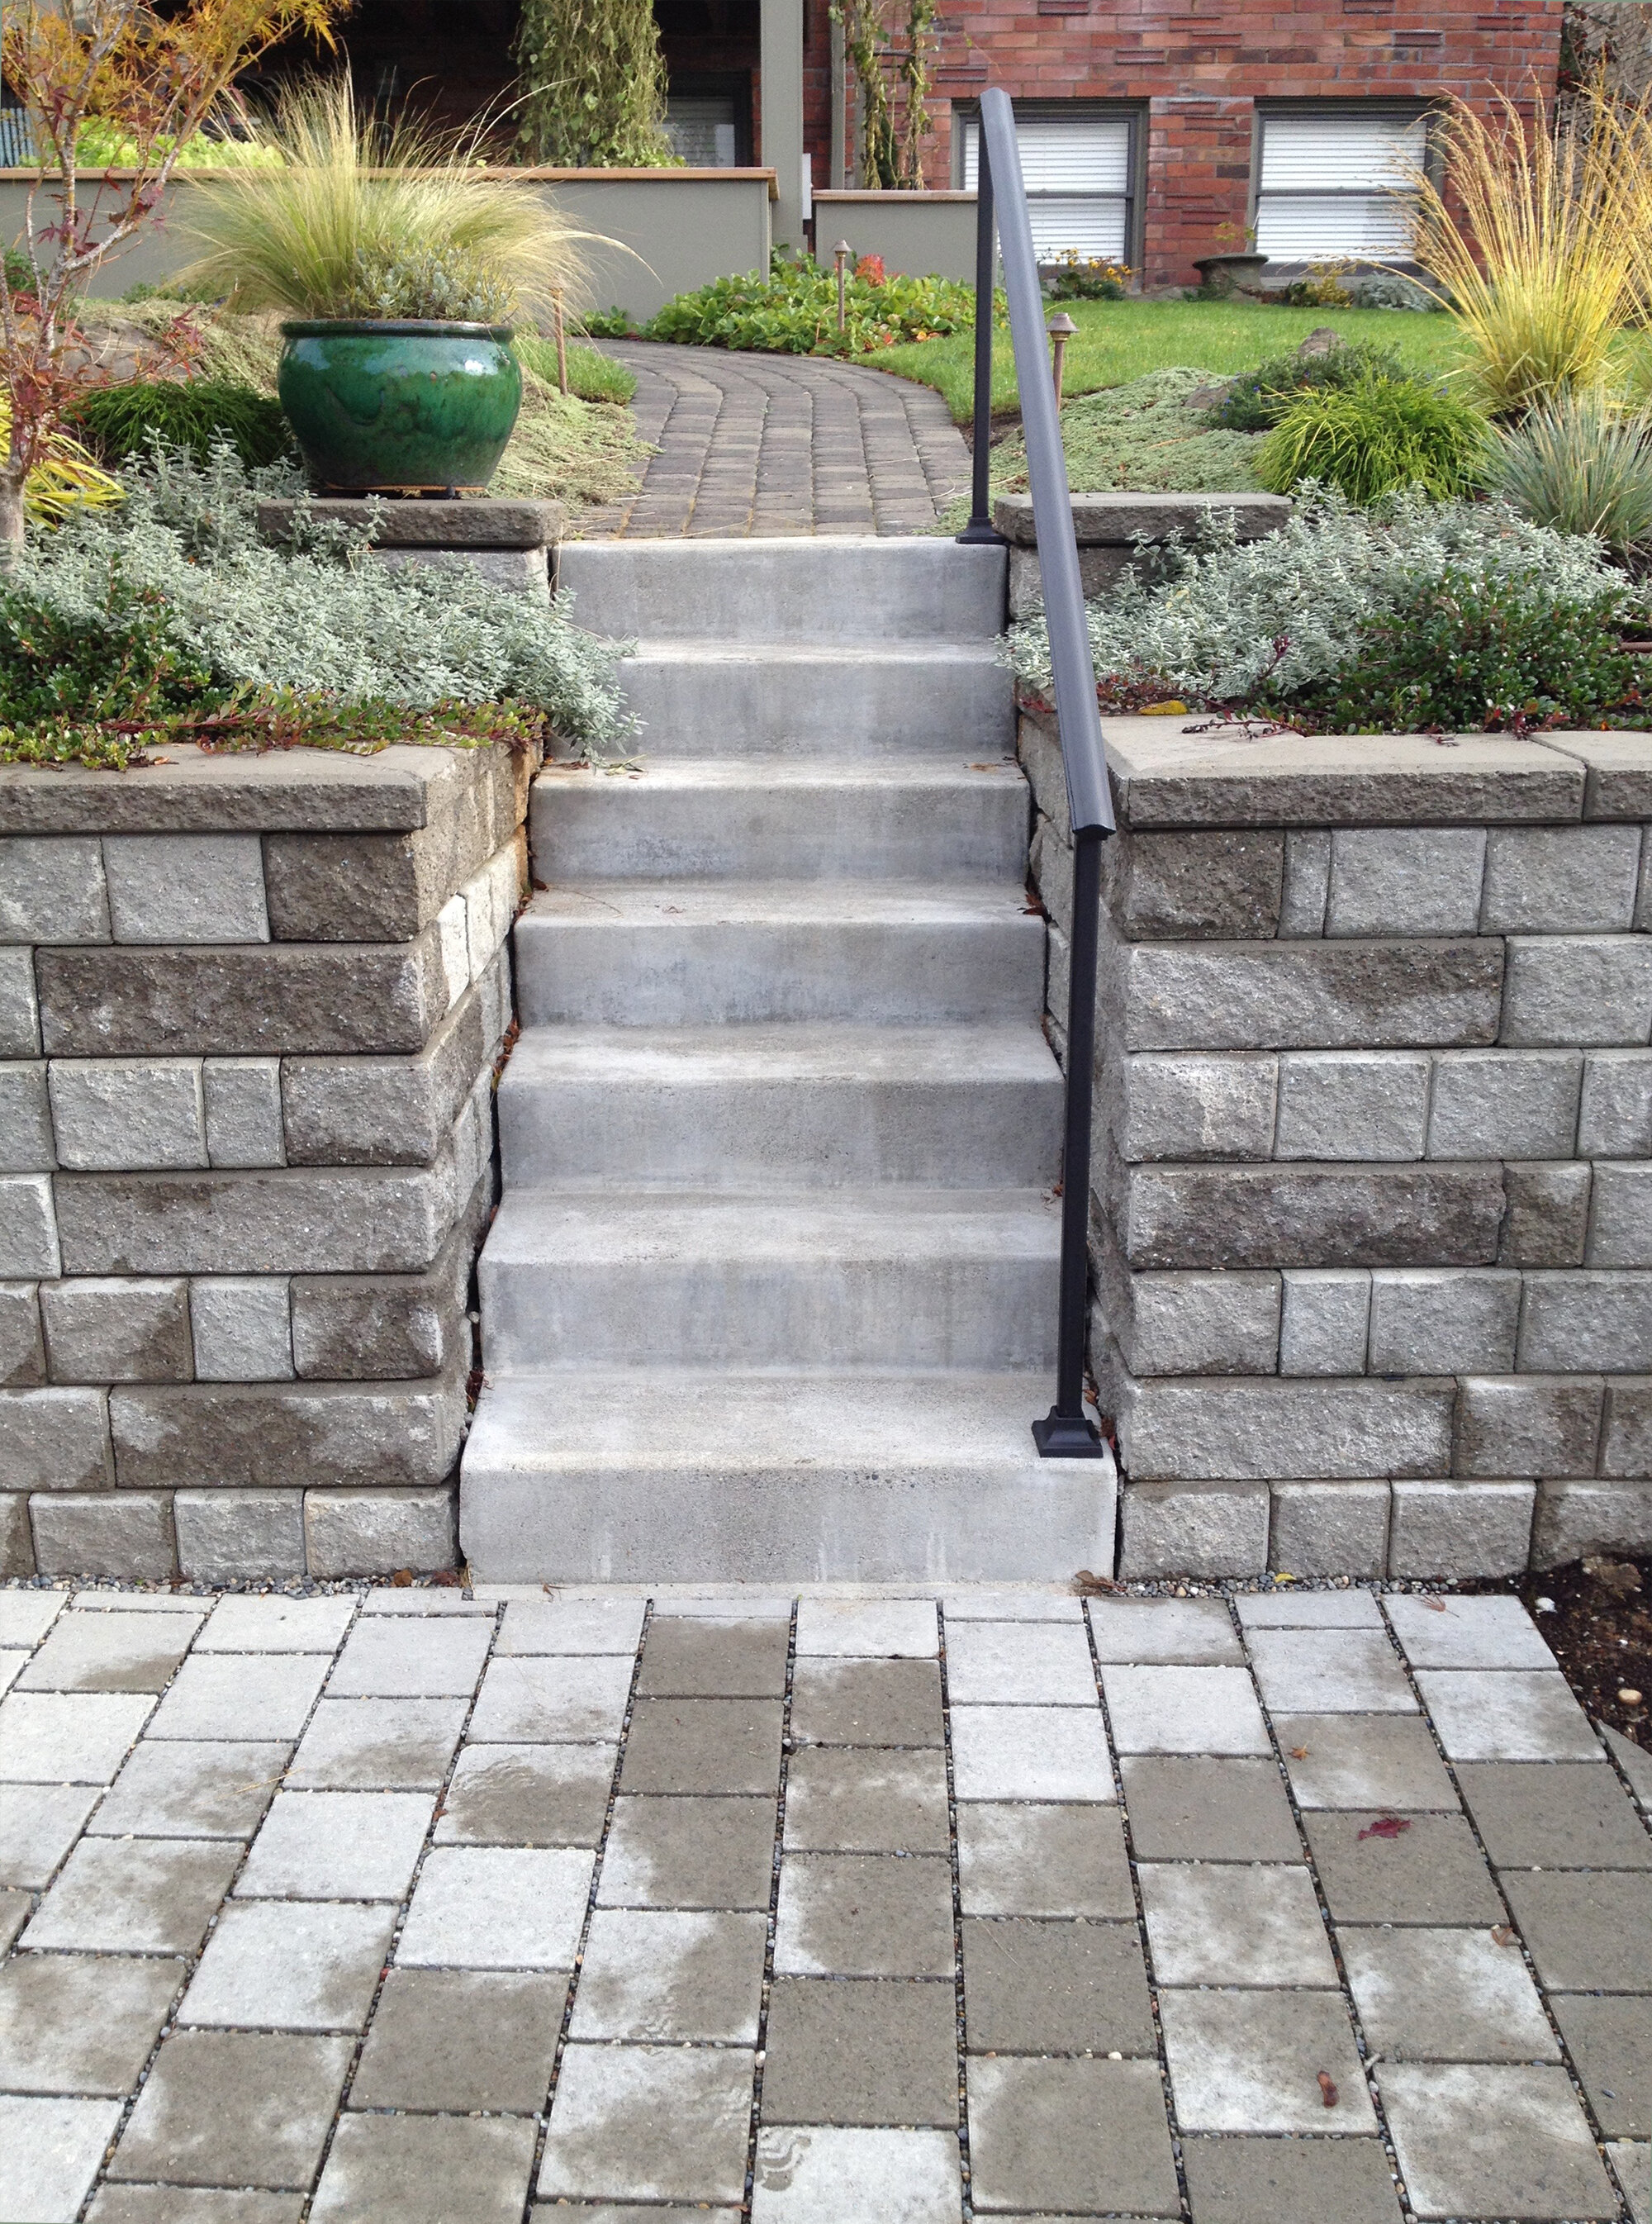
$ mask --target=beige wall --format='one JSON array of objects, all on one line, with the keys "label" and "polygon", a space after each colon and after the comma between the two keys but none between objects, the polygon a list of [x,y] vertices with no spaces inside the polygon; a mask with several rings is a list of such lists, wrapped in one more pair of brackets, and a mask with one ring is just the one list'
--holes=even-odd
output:
[{"label": "beige wall", "polygon": [[975,194],[945,192],[817,192],[814,196],[817,261],[829,269],[835,242],[845,238],[858,255],[881,255],[887,271],[918,275],[936,275],[973,282],[975,267]]}]

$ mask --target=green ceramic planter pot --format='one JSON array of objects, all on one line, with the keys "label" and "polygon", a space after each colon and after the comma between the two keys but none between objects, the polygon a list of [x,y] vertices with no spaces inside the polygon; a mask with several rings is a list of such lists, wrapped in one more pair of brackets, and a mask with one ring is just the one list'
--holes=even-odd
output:
[{"label": "green ceramic planter pot", "polygon": [[514,428],[523,394],[520,368],[509,350],[510,327],[435,321],[319,320],[285,322],[278,382],[279,396],[312,477],[323,488],[351,492],[423,491],[483,488],[490,478]]}]

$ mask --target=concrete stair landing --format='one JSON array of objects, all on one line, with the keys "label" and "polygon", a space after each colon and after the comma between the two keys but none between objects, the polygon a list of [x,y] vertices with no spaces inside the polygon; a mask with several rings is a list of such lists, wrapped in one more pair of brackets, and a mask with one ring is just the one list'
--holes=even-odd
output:
[{"label": "concrete stair landing", "polygon": [[479,1267],[486,1383],[463,1463],[461,1536],[470,1565],[485,1580],[742,1581],[1056,1579],[1112,1561],[1114,1480],[1110,1461],[1042,1462],[1029,1431],[1052,1397],[1062,1078],[1042,1032],[1045,928],[1025,898],[1029,799],[1013,754],[1009,678],[995,659],[1004,597],[1003,554],[943,540],[583,543],[562,551],[561,578],[582,624],[639,643],[621,673],[643,727],[635,768],[613,774],[552,765],[535,784],[530,826],[538,892],[514,929],[520,1037],[498,1092],[504,1196]]}]

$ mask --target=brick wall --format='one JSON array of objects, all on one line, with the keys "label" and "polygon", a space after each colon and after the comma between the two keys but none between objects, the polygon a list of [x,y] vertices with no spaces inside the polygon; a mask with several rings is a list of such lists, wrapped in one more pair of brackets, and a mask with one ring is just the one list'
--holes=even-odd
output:
[{"label": "brick wall", "polygon": [[522,884],[527,766],[503,753],[396,748],[367,760],[319,751],[211,761],[179,747],[171,764],[120,774],[0,769],[0,1571],[232,1578],[443,1566],[455,1557],[453,1474],[466,1422],[470,1266],[493,1199],[491,1065],[511,1014],[507,936]]},{"label": "brick wall", "polygon": [[[1172,719],[1107,720],[1121,831],[1106,852],[1094,1164],[1093,1362],[1122,1456],[1122,1565],[1127,1573],[1486,1574],[1652,1544],[1652,735],[1398,740],[1198,736]],[[1023,714],[1020,744],[1038,803],[1033,871],[1052,915],[1051,1024],[1064,1016],[1070,862],[1057,745],[1044,717]]]}]

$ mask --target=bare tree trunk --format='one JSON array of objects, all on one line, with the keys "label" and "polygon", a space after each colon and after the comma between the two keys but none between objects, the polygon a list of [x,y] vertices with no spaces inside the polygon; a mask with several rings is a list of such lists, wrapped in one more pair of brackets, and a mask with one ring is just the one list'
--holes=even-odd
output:
[{"label": "bare tree trunk", "polygon": [[16,548],[22,545],[25,537],[24,494],[25,470],[20,463],[9,458],[0,465],[0,568],[10,568]]}]

